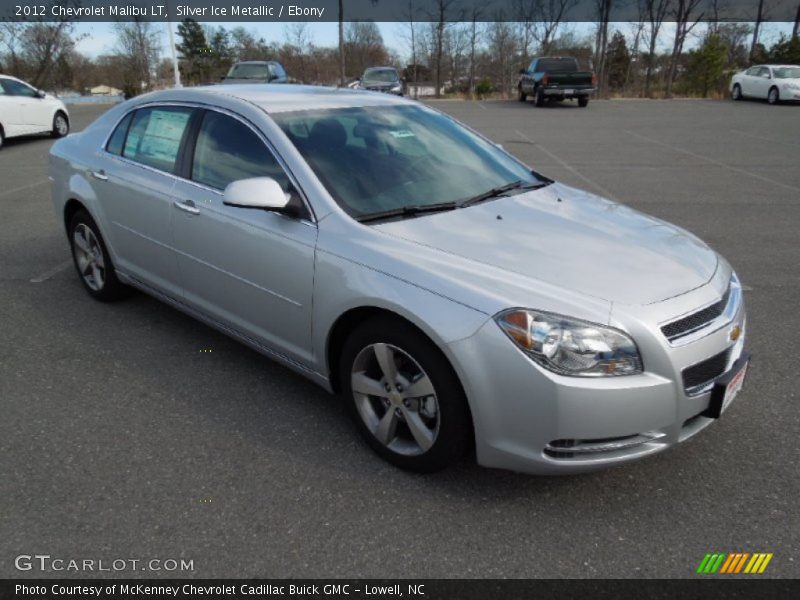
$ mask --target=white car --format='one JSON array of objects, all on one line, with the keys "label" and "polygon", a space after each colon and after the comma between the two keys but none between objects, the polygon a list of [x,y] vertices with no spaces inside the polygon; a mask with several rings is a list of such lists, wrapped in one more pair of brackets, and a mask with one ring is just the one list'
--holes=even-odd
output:
[{"label": "white car", "polygon": [[746,97],[752,98],[765,99],[771,104],[776,104],[782,101],[800,101],[800,65],[756,65],[733,76],[730,87],[731,98],[735,100],[740,100]]},{"label": "white car", "polygon": [[6,139],[19,136],[44,133],[50,133],[55,137],[65,137],[69,132],[69,114],[63,102],[54,96],[45,93],[16,78],[0,74],[0,150]]}]

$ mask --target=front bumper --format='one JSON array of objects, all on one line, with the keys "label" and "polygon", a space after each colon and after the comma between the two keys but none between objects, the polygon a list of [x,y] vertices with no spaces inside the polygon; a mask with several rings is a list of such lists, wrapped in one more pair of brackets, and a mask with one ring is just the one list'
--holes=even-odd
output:
[{"label": "front bumper", "polygon": [[582,472],[612,466],[660,452],[689,438],[715,421],[701,414],[709,408],[711,390],[690,395],[685,392],[682,370],[728,349],[726,371],[741,355],[744,348],[744,333],[733,343],[729,338],[732,325],[739,325],[744,332],[744,305],[740,302],[733,319],[725,326],[681,347],[672,347],[657,327],[651,327],[648,343],[639,343],[646,371],[639,375],[603,378],[566,377],[555,374],[537,365],[513,344],[493,320],[489,320],[474,336],[448,345],[468,395],[475,428],[477,457],[480,465],[536,474],[561,474]]}]

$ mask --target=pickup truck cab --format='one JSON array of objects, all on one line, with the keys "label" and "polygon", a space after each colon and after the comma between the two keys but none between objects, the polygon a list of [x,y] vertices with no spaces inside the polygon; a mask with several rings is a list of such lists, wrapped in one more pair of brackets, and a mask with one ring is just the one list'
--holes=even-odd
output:
[{"label": "pickup truck cab", "polygon": [[580,71],[577,59],[570,57],[538,57],[533,59],[528,68],[520,71],[520,77],[518,85],[519,101],[525,102],[528,96],[534,96],[536,106],[543,106],[546,100],[577,99],[580,107],[587,107],[589,100],[589,96],[596,88],[596,75],[590,71]]}]

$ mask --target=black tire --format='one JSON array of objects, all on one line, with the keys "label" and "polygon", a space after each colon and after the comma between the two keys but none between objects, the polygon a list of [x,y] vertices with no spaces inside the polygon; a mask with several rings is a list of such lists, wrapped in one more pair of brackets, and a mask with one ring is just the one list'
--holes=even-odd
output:
[{"label": "black tire", "polygon": [[[132,290],[127,286],[121,283],[117,277],[114,266],[98,227],[87,211],[82,209],[77,212],[71,219],[68,231],[68,235],[74,264],[80,280],[86,290],[92,298],[102,302],[111,302],[129,296]],[[84,233],[87,227],[93,235],[102,258],[102,283],[94,286],[89,281],[94,279],[82,272],[80,257],[81,251],[76,240],[76,233],[81,229]]]},{"label": "black tire", "polygon": [[518,86],[518,100],[521,102],[526,102],[527,98],[527,94],[522,91],[522,87],[521,86],[522,85]]},{"label": "black tire", "polygon": [[[350,335],[342,349],[339,374],[344,402],[361,436],[376,453],[389,462],[403,469],[425,473],[440,470],[461,460],[471,448],[474,442],[474,434],[466,397],[462,387],[448,360],[430,340],[407,323],[390,317],[377,317],[360,324]],[[353,390],[351,375],[358,359],[364,354],[372,356],[370,347],[374,344],[386,344],[412,358],[431,382],[435,392],[438,426],[432,445],[427,450],[415,455],[404,454],[394,450],[378,440],[361,416]],[[400,440],[402,435],[411,439],[410,429],[404,419],[398,422],[395,441]],[[398,412],[399,409],[393,409],[388,400],[383,400],[388,408],[382,410]],[[368,400],[380,406],[381,398],[375,397]],[[395,362],[398,373],[402,372],[403,363]],[[417,415],[422,414],[422,408],[418,406]]]},{"label": "black tire", "polygon": [[543,107],[545,104],[545,97],[544,90],[540,87],[536,89],[535,100],[535,105],[538,107]]},{"label": "black tire", "polygon": [[769,91],[767,100],[769,104],[774,105],[779,104],[780,100],[780,96],[779,91],[777,87],[773,86]]},{"label": "black tire", "polygon": [[589,98],[587,97],[579,97],[578,100],[578,106],[581,107],[587,107],[589,103]]},{"label": "black tire", "polygon": [[54,138],[61,138],[67,136],[70,129],[69,120],[66,114],[60,110],[54,115],[53,122],[53,126],[51,132],[51,136]]},{"label": "black tire", "polygon": [[1,125],[0,128],[0,151],[4,147],[5,139],[4,131]]},{"label": "black tire", "polygon": [[741,101],[743,98],[741,88],[741,87],[738,83],[733,86],[731,93],[731,96],[732,100],[737,101]]}]

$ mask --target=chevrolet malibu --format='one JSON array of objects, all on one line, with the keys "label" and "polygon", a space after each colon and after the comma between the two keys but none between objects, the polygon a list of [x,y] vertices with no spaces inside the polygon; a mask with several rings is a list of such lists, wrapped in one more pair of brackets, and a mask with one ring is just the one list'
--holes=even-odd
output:
[{"label": "chevrolet malibu", "polygon": [[341,396],[361,435],[380,456],[405,469],[433,472],[475,452],[479,464],[534,473],[571,473],[615,465],[660,452],[693,436],[721,416],[741,388],[749,360],[744,348],[745,315],[740,282],[727,261],[689,232],[616,203],[547,179],[468,127],[428,107],[386,94],[288,86],[218,86],[157,92],[117,106],[80,133],[56,142],[49,158],[55,209],[66,230],[79,278],[89,295],[100,301],[117,300],[136,287],[239,340]]}]

